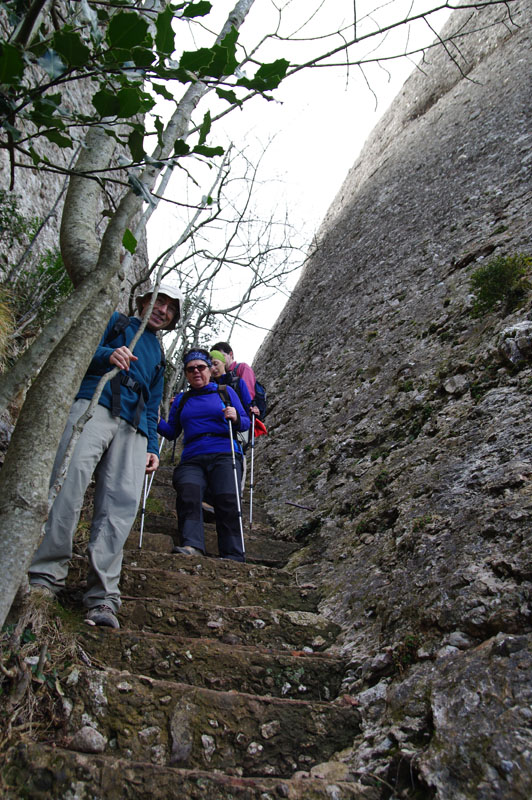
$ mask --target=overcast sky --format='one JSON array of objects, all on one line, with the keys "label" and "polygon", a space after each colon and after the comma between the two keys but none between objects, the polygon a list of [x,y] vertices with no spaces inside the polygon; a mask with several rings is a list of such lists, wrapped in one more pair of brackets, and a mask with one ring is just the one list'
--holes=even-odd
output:
[{"label": "overcast sky", "polygon": [[[259,204],[268,217],[268,208],[287,208],[291,224],[308,242],[319,225],[374,126],[390,104],[414,66],[413,59],[398,59],[366,68],[364,76],[359,69],[337,68],[304,70],[284,81],[275,92],[275,103],[256,98],[242,110],[234,112],[213,126],[211,140],[224,136],[259,153],[262,145],[271,142],[262,163],[260,175],[265,184],[260,190]],[[314,0],[319,12],[297,37],[321,35],[324,30],[349,25],[353,19],[354,0]],[[362,17],[365,10],[376,9],[376,2],[357,2],[358,30],[374,28],[388,19],[400,19],[413,6],[409,0],[393,0],[380,6],[364,24]],[[270,0],[257,0],[239,35],[242,41],[255,41],[266,31],[270,30],[275,18]],[[262,60],[272,60],[283,56],[294,62],[306,59],[316,51],[323,51],[340,40],[331,39],[291,45],[283,42],[272,45]],[[251,362],[267,331],[247,326],[234,331],[231,342],[238,360]],[[398,53],[416,43],[432,42],[435,36],[424,22],[408,33],[405,28],[387,37],[386,51]],[[272,326],[287,299],[280,293],[275,299],[262,302],[255,307],[252,317],[253,323],[267,328]],[[314,4],[308,0],[293,0],[286,5],[291,15],[284,16],[284,33],[292,33]],[[171,227],[171,211],[156,215],[160,221],[148,230],[153,243],[149,248],[154,255],[153,239],[158,245]],[[234,3],[218,0],[215,7],[221,21]],[[430,20],[433,26],[440,28],[448,14],[444,13]],[[434,6],[429,0],[415,0],[416,8]],[[372,40],[363,47],[366,55],[376,46]],[[238,294],[238,288],[229,282],[227,292]],[[223,330],[219,338],[227,338]],[[353,32],[347,27],[345,35]]]}]

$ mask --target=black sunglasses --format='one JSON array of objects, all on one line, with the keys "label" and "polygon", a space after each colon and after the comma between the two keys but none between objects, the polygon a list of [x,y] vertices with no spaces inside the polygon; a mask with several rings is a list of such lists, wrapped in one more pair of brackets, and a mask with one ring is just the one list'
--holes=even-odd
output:
[{"label": "black sunglasses", "polygon": [[185,370],[185,372],[190,374],[196,371],[203,372],[206,368],[207,370],[207,365],[203,364],[199,364],[201,365],[187,366]]}]

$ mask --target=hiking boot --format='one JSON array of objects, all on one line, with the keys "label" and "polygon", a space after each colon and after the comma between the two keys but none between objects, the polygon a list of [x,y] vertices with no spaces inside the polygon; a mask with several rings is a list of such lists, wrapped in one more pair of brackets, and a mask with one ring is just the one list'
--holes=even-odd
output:
[{"label": "hiking boot", "polygon": [[199,556],[203,556],[203,552],[200,550],[192,546],[187,545],[181,547],[177,546],[172,549],[172,553],[181,554],[192,556],[196,555]]},{"label": "hiking boot", "polygon": [[118,620],[113,610],[108,605],[102,604],[88,610],[85,620],[89,624],[97,626],[109,627],[117,629],[120,628]]}]

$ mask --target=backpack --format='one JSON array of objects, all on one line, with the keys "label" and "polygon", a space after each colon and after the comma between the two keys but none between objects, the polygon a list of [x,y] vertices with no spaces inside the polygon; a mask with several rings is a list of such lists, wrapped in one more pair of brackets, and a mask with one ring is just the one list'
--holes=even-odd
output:
[{"label": "backpack", "polygon": [[[267,395],[266,388],[257,380],[255,380],[253,404],[259,408],[259,417],[262,421],[267,413]],[[238,377],[237,370],[240,365],[238,362],[235,368],[229,373],[233,378]]]}]

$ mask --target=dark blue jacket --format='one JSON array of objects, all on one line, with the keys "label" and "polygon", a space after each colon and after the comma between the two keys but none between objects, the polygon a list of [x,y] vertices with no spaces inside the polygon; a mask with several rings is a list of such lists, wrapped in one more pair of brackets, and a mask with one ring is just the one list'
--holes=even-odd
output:
[{"label": "dark blue jacket", "polygon": [[[145,330],[133,350],[139,361],[131,361],[129,372],[121,371],[147,389],[148,395],[138,426],[138,431],[148,438],[147,452],[158,454],[157,423],[164,382],[164,369],[160,367],[161,361],[161,350],[158,338],[153,332]],[[76,399],[82,398],[91,399],[101,376],[112,369],[109,359],[114,349],[124,345],[129,346],[140,325],[140,318],[131,317],[127,328],[112,340],[108,342],[108,337],[120,315],[115,311],[110,319],[79,389]],[[133,425],[139,399],[139,394],[126,386],[121,386],[121,402],[120,417]],[[112,391],[109,381],[104,388],[98,403],[112,410]]]},{"label": "dark blue jacket", "polygon": [[229,373],[225,372],[216,382],[220,385],[228,385],[236,392],[248,416],[250,416],[251,397],[246,383],[242,378],[236,377],[236,381]]},{"label": "dark blue jacket", "polygon": [[[229,425],[223,414],[224,404],[216,383],[211,382],[204,388],[192,391],[178,415],[179,404],[184,393],[177,394],[170,409],[168,421],[160,419],[157,431],[166,438],[172,440],[178,437],[183,429],[184,437],[184,446],[180,462],[188,461],[198,455],[231,452]],[[238,418],[233,425],[233,431],[247,431],[250,426],[250,421],[237,395],[231,387],[226,387],[232,406],[237,410]],[[234,436],[235,453],[242,452]]]}]

